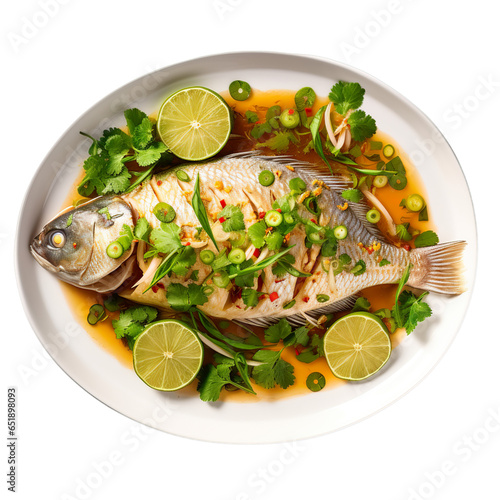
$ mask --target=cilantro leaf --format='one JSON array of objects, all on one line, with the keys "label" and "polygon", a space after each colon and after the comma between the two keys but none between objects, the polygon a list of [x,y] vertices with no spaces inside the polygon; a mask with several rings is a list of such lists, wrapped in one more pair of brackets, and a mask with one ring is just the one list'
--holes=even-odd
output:
[{"label": "cilantro leaf", "polygon": [[265,242],[264,238],[266,233],[266,223],[262,220],[255,223],[249,227],[248,232],[248,236],[251,242],[256,248],[260,248],[264,246]]},{"label": "cilantro leaf", "polygon": [[146,150],[137,150],[136,160],[139,166],[143,167],[151,165],[156,162],[160,160],[162,153],[167,152],[167,147],[163,143],[159,142],[153,142]]},{"label": "cilantro leaf", "polygon": [[293,374],[294,368],[291,364],[281,359],[281,351],[272,351],[263,349],[258,351],[252,359],[263,362],[264,363],[253,368],[252,377],[257,384],[265,388],[273,388],[276,384],[285,389],[294,383],[295,377]]},{"label": "cilantro leaf", "polygon": [[417,236],[414,243],[416,248],[426,247],[436,245],[439,241],[439,237],[434,231],[429,230],[422,233]]},{"label": "cilantro leaf", "polygon": [[105,148],[108,152],[110,156],[119,155],[124,156],[130,150],[132,146],[131,141],[129,136],[125,134],[111,135],[106,141]]},{"label": "cilantro leaf", "polygon": [[263,293],[251,288],[245,288],[242,290],[242,294],[241,296],[244,303],[247,307],[253,307],[257,306],[259,301],[259,297],[263,295]]},{"label": "cilantro leaf", "polygon": [[225,220],[222,224],[222,229],[226,232],[245,230],[244,216],[240,208],[234,205],[228,205],[224,206],[223,210],[218,213],[217,218],[219,219],[224,218]]},{"label": "cilantro leaf", "polygon": [[323,357],[325,356],[324,349],[323,338],[321,337],[317,334],[313,334],[311,338],[311,347],[312,347],[316,348],[319,355]]},{"label": "cilantro leaf", "polygon": [[344,199],[355,203],[359,203],[363,197],[362,193],[359,189],[351,188],[350,189],[344,190],[341,194]]},{"label": "cilantro leaf", "polygon": [[357,109],[362,105],[364,97],[365,91],[360,85],[359,83],[340,81],[333,86],[329,94],[329,98],[335,105],[335,110],[344,116],[350,109]]},{"label": "cilantro leaf", "polygon": [[271,326],[264,331],[265,340],[272,343],[276,343],[282,340],[286,337],[291,334],[292,330],[290,323],[283,317],[279,322]]},{"label": "cilantro leaf", "polygon": [[259,361],[265,364],[274,364],[276,361],[280,356],[280,351],[275,351],[266,349],[262,349],[258,351],[257,351],[253,357],[254,360]]},{"label": "cilantro leaf", "polygon": [[274,135],[264,142],[258,142],[257,145],[259,147],[266,147],[270,149],[279,153],[287,150],[291,142],[297,145],[298,140],[292,132],[288,131],[277,131]]},{"label": "cilantro leaf", "polygon": [[314,346],[309,349],[301,352],[296,356],[297,360],[298,360],[304,363],[310,363],[314,361],[320,357],[319,353],[315,351]]},{"label": "cilantro leaf", "polygon": [[97,194],[102,195],[109,193],[119,193],[125,191],[130,185],[130,181],[131,175],[127,168],[123,167],[121,172],[115,176],[111,176],[104,180],[104,186],[100,192],[96,189]]},{"label": "cilantro leaf", "polygon": [[276,251],[280,249],[283,243],[284,239],[284,237],[280,232],[276,231],[273,231],[266,235],[265,240],[266,243],[270,251]]},{"label": "cilantro leaf", "polygon": [[118,319],[112,320],[112,325],[117,338],[126,338],[131,349],[136,338],[144,329],[146,324],[150,323],[155,320],[158,314],[158,310],[149,306],[137,306],[121,311]]},{"label": "cilantro leaf", "polygon": [[267,363],[257,366],[255,366],[252,371],[252,377],[256,384],[266,389],[273,388],[276,384],[274,372],[274,365]]},{"label": "cilantro leaf", "polygon": [[418,322],[421,322],[432,315],[432,311],[430,307],[427,303],[422,301],[422,299],[427,293],[423,293],[412,305],[410,309],[407,322],[405,324],[405,328],[408,335],[416,328]]},{"label": "cilantro leaf", "polygon": [[199,382],[197,388],[200,393],[200,399],[207,402],[210,401],[216,401],[219,399],[222,388],[229,382],[226,378],[221,377],[221,373],[214,365],[210,364],[203,367],[198,374]]},{"label": "cilantro leaf", "polygon": [[382,267],[383,267],[383,266],[391,264],[387,259],[384,258],[380,261],[379,266]]},{"label": "cilantro leaf", "polygon": [[257,122],[259,118],[258,114],[250,110],[247,110],[245,113],[245,117],[247,118],[247,122],[249,123],[253,123]]},{"label": "cilantro leaf", "polygon": [[421,300],[430,292],[423,292],[418,298],[410,291],[401,291],[409,278],[412,265],[410,263],[404,271],[399,283],[396,293],[395,304],[392,310],[392,316],[396,322],[396,326],[400,328],[404,327],[409,335],[414,330],[417,324],[433,314],[429,305]]},{"label": "cilantro leaf", "polygon": [[278,359],[273,368],[275,381],[281,388],[286,389],[290,386],[294,384],[295,379],[294,372],[294,367],[289,363],[281,358]]},{"label": "cilantro leaf", "polygon": [[137,239],[144,241],[149,244],[149,235],[151,231],[151,227],[146,218],[142,217],[137,220],[136,225],[134,229],[134,234]]},{"label": "cilantro leaf", "polygon": [[132,134],[132,140],[134,149],[139,149],[141,150],[146,148],[148,144],[152,141],[153,137],[152,131],[153,125],[149,118],[145,117],[140,123],[136,125]]},{"label": "cilantro leaf", "polygon": [[350,313],[354,312],[363,311],[369,311],[371,305],[368,299],[364,297],[359,297],[356,301]]},{"label": "cilantro leaf", "polygon": [[197,259],[196,254],[194,250],[191,246],[185,246],[180,252],[176,258],[171,270],[174,273],[178,276],[185,276],[188,272],[191,267],[195,264]]},{"label": "cilantro leaf", "polygon": [[350,130],[353,138],[356,141],[362,141],[374,135],[377,129],[376,122],[372,117],[361,110],[357,110],[352,113],[348,118],[347,122],[350,126]]},{"label": "cilantro leaf", "polygon": [[137,126],[138,126],[142,123],[144,119],[148,119],[147,115],[143,112],[136,108],[130,108],[132,109],[124,110],[124,114],[130,134],[134,135],[134,132]]},{"label": "cilantro leaf", "polygon": [[153,229],[151,233],[150,238],[157,252],[168,254],[177,249],[181,249],[182,245],[180,238],[180,227],[173,223],[162,223],[160,228]]},{"label": "cilantro leaf", "polygon": [[255,393],[250,382],[246,358],[240,353],[236,353],[233,359],[214,353],[214,360],[217,366],[211,365],[207,365],[201,369],[198,375],[199,382],[197,388],[200,393],[200,398],[204,401],[218,401],[221,391],[225,386],[229,384],[237,388],[255,395]]},{"label": "cilantro leaf", "polygon": [[208,299],[203,290],[203,286],[191,283],[186,287],[179,283],[171,283],[167,289],[167,300],[171,308],[177,311],[186,312],[193,306],[202,305],[206,303]]},{"label": "cilantro leaf", "polygon": [[305,326],[303,326],[298,328],[298,329],[294,331],[295,339],[295,344],[299,344],[303,346],[307,346],[310,340],[309,334],[309,330],[310,329]]},{"label": "cilantro leaf", "polygon": [[258,139],[263,135],[266,133],[271,133],[273,129],[269,122],[267,121],[264,123],[256,123],[254,127],[252,129],[250,133],[250,135],[254,138]]},{"label": "cilantro leaf", "polygon": [[[128,141],[130,138],[124,131],[119,128],[115,127],[111,128],[103,131],[101,137],[98,142],[97,140],[97,145],[101,150],[106,149],[106,143],[109,138],[116,135],[124,137],[128,137]],[[89,154],[93,154],[90,152],[89,150]]]},{"label": "cilantro leaf", "polygon": [[131,311],[132,315],[134,321],[142,323],[149,323],[156,319],[158,312],[155,308],[148,306],[141,306],[137,307],[133,307],[128,310]]}]

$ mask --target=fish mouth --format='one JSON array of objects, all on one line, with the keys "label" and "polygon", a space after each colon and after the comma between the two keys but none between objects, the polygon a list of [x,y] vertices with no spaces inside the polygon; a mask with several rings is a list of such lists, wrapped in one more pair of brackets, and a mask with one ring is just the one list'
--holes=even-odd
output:
[{"label": "fish mouth", "polygon": [[41,243],[39,237],[35,237],[30,245],[30,251],[33,256],[38,263],[44,268],[54,273],[57,273],[61,270],[59,269],[44,258],[41,253]]}]

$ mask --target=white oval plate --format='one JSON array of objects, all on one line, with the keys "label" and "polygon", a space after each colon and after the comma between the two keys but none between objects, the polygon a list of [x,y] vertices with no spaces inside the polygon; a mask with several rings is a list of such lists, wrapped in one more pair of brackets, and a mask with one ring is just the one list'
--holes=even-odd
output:
[{"label": "white oval plate", "polygon": [[[29,253],[29,243],[45,222],[56,214],[75,180],[88,151],[88,140],[79,135],[80,130],[98,135],[104,128],[123,125],[123,110],[135,106],[149,113],[158,109],[166,96],[175,90],[197,84],[222,92],[234,79],[242,79],[259,89],[298,89],[304,86],[312,86],[319,95],[326,96],[336,80],[357,81],[366,89],[364,109],[377,119],[378,128],[392,136],[414,160],[424,181],[441,241],[463,239],[468,242],[465,258],[467,284],[472,289],[476,263],[476,226],[472,204],[466,181],[454,153],[431,121],[405,98],[373,77],[339,63],[317,58],[273,53],[233,53],[201,58],[162,69],[128,84],[106,97],[89,110],[72,125],[48,154],[37,171],[27,192],[20,216],[16,243],[17,277],[26,313],[41,342],[64,371],[85,390],[110,407],[133,419],[172,434],[209,441],[229,443],[269,443],[310,437],[333,431],[360,420],[389,405],[416,385],[439,361],[456,335],[470,300],[470,291],[452,299],[432,294],[428,299],[435,314],[402,342],[382,372],[367,382],[346,384],[334,389],[277,400],[252,404],[224,403],[207,404],[197,398],[180,393],[166,394],[149,389],[139,378],[76,326],[74,314],[69,308],[57,279],[41,268]],[[432,155],[424,154],[430,143]]]}]

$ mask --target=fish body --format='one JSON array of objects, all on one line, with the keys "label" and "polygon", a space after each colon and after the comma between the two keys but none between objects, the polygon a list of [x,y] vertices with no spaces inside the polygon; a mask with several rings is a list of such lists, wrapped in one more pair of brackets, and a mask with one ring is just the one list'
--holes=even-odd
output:
[{"label": "fish body", "polygon": [[[439,292],[455,294],[463,291],[461,272],[461,256],[465,243],[458,242],[408,251],[386,241],[378,231],[366,221],[364,214],[368,207],[363,204],[347,203],[339,193],[348,186],[345,180],[327,175],[309,165],[296,162],[286,163],[268,158],[235,156],[205,163],[184,165],[159,173],[129,194],[98,199],[84,206],[92,209],[108,202],[130,207],[130,214],[112,219],[113,235],[99,240],[111,242],[124,224],[131,224],[144,216],[154,229],[161,226],[152,211],[159,202],[167,202],[176,212],[175,223],[180,227],[182,244],[191,245],[198,256],[201,250],[210,249],[217,255],[217,249],[205,232],[198,236],[200,223],[191,205],[196,177],[199,173],[201,194],[219,249],[230,249],[229,234],[224,232],[216,216],[226,205],[234,205],[242,210],[246,230],[260,219],[262,214],[272,209],[274,201],[290,193],[289,180],[298,177],[305,181],[307,191],[316,194],[321,214],[318,220],[299,203],[299,215],[327,228],[345,225],[348,231],[347,238],[338,241],[337,255],[347,254],[352,263],[337,275],[328,269],[328,258],[322,257],[320,245],[306,246],[306,231],[303,224],[298,224],[289,235],[288,245],[295,260],[294,268],[311,276],[299,278],[289,274],[279,277],[274,274],[271,265],[263,269],[261,279],[255,279],[254,284],[265,298],[254,307],[246,307],[242,299],[229,290],[215,287],[207,302],[199,308],[208,315],[252,323],[275,321],[282,317],[316,316],[332,310],[360,291],[371,286],[398,282],[409,263],[414,264],[408,285]],[[161,280],[159,287],[148,288],[160,258],[144,260],[145,243],[140,242],[137,248],[132,248],[117,262],[109,262],[103,246],[92,248],[93,261],[103,260],[104,264],[95,276],[101,282],[107,266],[111,274],[137,260],[144,275],[136,286],[121,290],[120,294],[133,301],[166,309],[170,309],[165,291],[171,283],[202,284],[212,272],[211,267],[202,263],[198,257],[187,276],[167,276]],[[273,184],[267,188],[259,183],[259,173],[267,169],[276,175]],[[60,229],[72,212],[74,221],[82,217],[78,208],[49,223]],[[39,262],[44,265],[40,252],[42,238],[38,235],[33,242],[32,251]],[[184,170],[190,181],[181,181],[176,175],[177,170]],[[73,284],[86,288],[94,286],[87,280],[80,283],[73,279]],[[246,258],[252,257],[255,248],[251,244],[246,247]],[[365,267],[362,273],[351,272],[361,261]],[[114,285],[109,281],[110,290],[117,288],[123,281],[123,274]],[[44,267],[57,274],[57,267],[50,263]],[[45,239],[52,229],[46,226],[41,234]],[[189,279],[194,270],[198,271],[196,282]],[[257,262],[270,253],[264,249]],[[380,266],[382,259],[389,264]],[[92,223],[87,222],[86,232]],[[118,214],[116,205],[112,211]]]}]

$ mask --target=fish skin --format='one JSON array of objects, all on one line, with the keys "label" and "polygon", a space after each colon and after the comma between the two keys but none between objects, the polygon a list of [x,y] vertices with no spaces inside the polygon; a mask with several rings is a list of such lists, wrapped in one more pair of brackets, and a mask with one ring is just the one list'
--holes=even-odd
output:
[{"label": "fish skin", "polygon": [[[290,252],[296,259],[295,267],[301,271],[309,265],[312,276],[305,279],[296,296],[294,294],[297,278],[288,274],[282,279],[277,279],[269,267],[264,270],[264,284],[261,291],[268,294],[276,292],[279,298],[274,301],[261,300],[256,307],[247,309],[240,298],[232,304],[228,291],[216,288],[205,305],[199,307],[208,315],[242,320],[267,316],[277,318],[323,309],[370,286],[398,282],[410,261],[409,252],[383,241],[367,229],[350,208],[339,210],[338,205],[344,206],[345,201],[336,190],[323,189],[318,205],[329,218],[329,228],[342,224],[348,228],[348,237],[338,243],[338,255],[345,253],[351,256],[353,264],[362,258],[366,264],[366,272],[359,277],[345,271],[336,276],[336,291],[329,290],[328,275],[322,270],[320,259],[316,261],[315,256],[319,251],[317,244],[309,251],[304,244],[305,231],[298,227],[291,233],[290,245],[295,244]],[[151,181],[154,197],[146,205],[150,207],[161,201],[171,204],[177,213],[175,223],[183,229],[183,241],[191,241],[199,224],[190,204],[195,179],[199,172],[201,197],[205,200],[208,214],[215,220],[222,207],[220,200],[242,207],[246,228],[258,220],[258,213],[270,210],[275,199],[289,193],[288,182],[295,177],[304,178],[310,190],[315,176],[298,168],[293,172],[283,164],[259,158],[224,158],[207,164],[184,165],[155,176]],[[169,308],[164,291],[150,290],[143,294],[148,285],[144,283],[133,290],[122,292],[122,296],[134,301],[163,308]],[[381,267],[375,255],[361,249],[358,242],[367,247],[376,241],[381,244],[380,255],[392,264]],[[258,180],[258,175],[263,169],[280,172],[271,187],[263,187]],[[198,285],[212,272],[210,267],[203,264],[198,260],[193,268],[199,271]],[[177,277],[166,278],[161,281],[166,288],[171,283],[189,284],[191,280]],[[180,182],[174,173],[178,169],[182,169],[190,176],[191,182]],[[157,223],[153,215],[143,209],[139,211],[152,225]],[[325,303],[319,303],[316,299],[317,294],[328,295],[331,299]],[[135,207],[135,193],[131,193],[125,200]],[[294,298],[297,303],[289,310],[282,307]],[[205,247],[217,252],[212,242],[208,240]],[[304,208],[302,217],[313,217]]]},{"label": "fish skin", "polygon": [[[135,244],[118,259],[111,259],[106,252],[107,246],[118,237],[123,224],[134,225],[131,206],[115,195],[97,198],[70,210],[66,210],[47,223],[42,230],[31,242],[30,251],[40,265],[55,274],[59,279],[78,287],[104,292],[115,289],[125,280],[132,270],[132,266],[122,266],[134,252]],[[50,243],[50,237],[55,231],[64,235],[64,247],[54,248]],[[103,208],[108,213],[102,213]]]},{"label": "fish skin", "polygon": [[[259,213],[270,210],[275,199],[289,193],[288,181],[299,176],[306,182],[308,190],[313,189],[313,180],[320,178],[332,188],[324,187],[318,202],[321,212],[320,224],[333,228],[341,224],[348,228],[348,237],[339,241],[337,255],[346,253],[352,258],[352,266],[361,259],[366,263],[366,272],[358,276],[344,270],[335,277],[334,289],[330,288],[328,274],[321,269],[320,247],[314,244],[310,250],[304,245],[305,231],[299,225],[290,234],[289,245],[294,245],[289,252],[296,260],[294,268],[312,273],[297,286],[297,278],[289,274],[278,280],[269,266],[264,269],[261,292],[269,295],[255,307],[247,309],[241,299],[232,300],[229,291],[215,287],[207,302],[199,309],[211,316],[252,322],[263,318],[270,321],[285,317],[298,317],[306,313],[313,316],[330,310],[347,298],[368,287],[398,282],[408,264],[413,263],[416,271],[411,273],[408,284],[442,293],[458,294],[465,290],[461,276],[461,260],[465,242],[454,242],[427,248],[408,251],[383,240],[365,220],[364,212],[351,203],[346,210],[339,209],[346,204],[339,191],[348,187],[336,178],[324,175],[307,164],[297,165],[295,172],[280,159],[269,157],[227,157],[213,161],[184,165],[159,173],[130,193],[126,195],[96,198],[87,207],[101,207],[111,203],[121,203],[128,215],[113,220],[108,233],[105,225],[100,224],[100,245],[89,233],[93,224],[87,223],[83,230],[72,235],[80,241],[93,241],[78,266],[72,264],[72,272],[68,273],[42,258],[47,252],[41,238],[55,225],[52,220],[34,241],[32,251],[39,263],[62,279],[82,288],[95,289],[102,292],[116,290],[132,272],[132,265],[137,259],[143,272],[147,272],[147,265],[142,259],[144,244],[138,244],[139,252],[134,246],[119,260],[110,259],[105,253],[106,243],[115,239],[124,223],[133,224],[140,217],[145,217],[153,228],[161,225],[152,212],[157,203],[166,202],[176,210],[175,222],[181,229],[182,242],[190,243],[197,254],[205,247],[217,253],[213,242],[207,236],[205,242],[195,239],[199,223],[190,203],[197,175],[200,175],[200,190],[207,212],[214,222],[212,230],[226,236],[216,218],[222,208],[221,199],[227,205],[240,205],[247,228],[259,219]],[[164,289],[154,287],[147,291],[150,278],[120,292],[121,295],[135,302],[170,310]],[[202,284],[212,270],[198,259],[192,269],[198,271],[197,284]],[[171,283],[191,284],[191,271],[185,277],[175,276],[162,278],[161,283],[166,290]],[[275,180],[271,187],[262,186],[257,179],[261,170],[270,170],[275,173]],[[83,209],[79,207],[55,219],[57,227],[63,231],[68,217]],[[189,182],[180,181],[175,174],[181,168],[190,178]],[[371,254],[364,249],[375,242],[380,243],[380,250]],[[312,216],[301,205],[298,211],[303,218]],[[318,294],[329,296],[328,302],[317,302]],[[267,297],[275,291],[279,298],[271,302]],[[219,242],[220,251],[230,246],[227,242]],[[385,258],[390,264],[381,267],[378,261]],[[283,309],[294,298],[296,302],[290,309]],[[89,213],[87,222],[92,222],[96,215]],[[92,274],[99,279],[92,283]],[[249,248],[247,256],[254,251]]]}]

